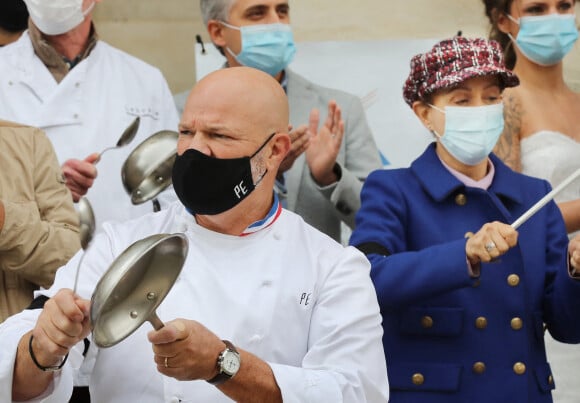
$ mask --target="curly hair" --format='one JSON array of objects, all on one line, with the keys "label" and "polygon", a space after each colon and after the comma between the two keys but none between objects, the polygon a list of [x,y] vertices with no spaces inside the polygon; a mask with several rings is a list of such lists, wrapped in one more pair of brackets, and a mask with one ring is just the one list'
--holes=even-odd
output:
[{"label": "curly hair", "polygon": [[510,69],[514,68],[516,60],[516,56],[512,42],[508,35],[500,30],[497,25],[499,17],[503,14],[505,15],[509,14],[511,5],[513,4],[514,0],[482,0],[485,6],[485,13],[490,22],[490,26],[489,39],[499,42],[503,50],[505,63],[506,67]]}]

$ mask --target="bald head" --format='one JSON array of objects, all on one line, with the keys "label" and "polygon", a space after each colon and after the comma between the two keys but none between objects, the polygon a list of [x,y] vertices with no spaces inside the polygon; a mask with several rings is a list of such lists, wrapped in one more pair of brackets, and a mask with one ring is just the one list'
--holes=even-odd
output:
[{"label": "bald head", "polygon": [[[249,157],[252,183],[256,186],[243,200],[228,210],[216,214],[196,215],[197,222],[208,228],[230,234],[239,234],[251,223],[263,218],[272,206],[274,182],[280,165],[290,149],[291,143],[288,133],[288,124],[289,114],[287,97],[280,84],[271,76],[256,69],[245,67],[233,67],[220,70],[210,74],[198,82],[190,94],[180,124],[180,134],[177,146],[177,155],[182,156],[189,150],[195,150],[199,153],[187,153],[190,157],[201,153],[214,159],[212,165],[227,159],[231,160]],[[239,186],[241,190],[247,190],[247,178],[237,177],[237,173],[244,174],[237,169],[232,172],[218,169],[208,173],[219,179],[222,174],[227,186],[234,190]],[[195,194],[200,191],[196,187]],[[200,174],[200,170],[193,173]]]},{"label": "bald head", "polygon": [[197,117],[202,116],[212,121],[221,121],[224,125],[231,126],[232,130],[243,132],[250,130],[256,130],[264,134],[269,134],[275,132],[287,132],[289,120],[289,109],[287,97],[279,82],[269,75],[256,69],[245,67],[232,67],[213,72],[198,82],[189,95],[183,115],[182,123],[188,123]]}]

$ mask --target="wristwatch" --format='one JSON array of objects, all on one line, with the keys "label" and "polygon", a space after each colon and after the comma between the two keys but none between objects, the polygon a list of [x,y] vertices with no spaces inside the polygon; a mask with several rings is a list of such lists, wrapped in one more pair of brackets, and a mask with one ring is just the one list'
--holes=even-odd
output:
[{"label": "wristwatch", "polygon": [[218,374],[207,382],[213,385],[218,385],[232,378],[238,371],[240,367],[241,359],[240,355],[232,343],[226,340],[221,340],[226,344],[226,349],[219,354],[217,361]]}]

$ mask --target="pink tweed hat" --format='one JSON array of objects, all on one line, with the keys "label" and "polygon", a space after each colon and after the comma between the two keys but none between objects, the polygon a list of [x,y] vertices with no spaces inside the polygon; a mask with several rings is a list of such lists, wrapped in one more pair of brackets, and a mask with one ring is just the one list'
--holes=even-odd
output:
[{"label": "pink tweed hat", "polygon": [[488,75],[495,75],[499,76],[501,88],[513,87],[519,84],[518,77],[505,67],[501,47],[497,42],[483,39],[473,39],[457,36],[451,39],[447,39],[435,44],[431,50],[425,53],[414,56],[410,63],[411,70],[403,88],[404,101],[411,106],[414,101],[421,100],[426,96],[440,89],[452,87],[470,78]]}]

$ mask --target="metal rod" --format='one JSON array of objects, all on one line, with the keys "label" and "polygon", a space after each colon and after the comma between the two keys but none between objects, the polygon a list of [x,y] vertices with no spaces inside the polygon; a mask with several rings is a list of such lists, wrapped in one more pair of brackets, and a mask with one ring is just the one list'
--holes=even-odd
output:
[{"label": "metal rod", "polygon": [[515,229],[519,227],[524,223],[539,210],[550,201],[561,191],[577,178],[580,177],[580,168],[573,173],[569,176],[550,192],[547,194],[529,209],[510,225]]},{"label": "metal rod", "polygon": [[79,275],[82,262],[86,254],[86,250],[83,250],[83,254],[81,256],[77,265],[76,272],[74,280],[73,293],[76,294],[78,283]]}]

